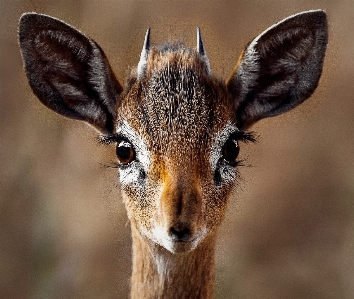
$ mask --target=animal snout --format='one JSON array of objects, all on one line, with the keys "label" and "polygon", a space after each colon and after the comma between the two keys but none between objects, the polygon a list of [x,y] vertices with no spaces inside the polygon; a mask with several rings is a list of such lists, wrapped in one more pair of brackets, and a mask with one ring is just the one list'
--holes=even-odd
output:
[{"label": "animal snout", "polygon": [[190,241],[192,237],[192,233],[188,225],[180,223],[170,227],[169,231],[169,235],[173,241],[185,242]]},{"label": "animal snout", "polygon": [[202,225],[202,201],[199,184],[195,181],[177,176],[178,179],[165,181],[164,187],[161,198],[160,213],[161,216],[160,221],[162,221],[161,225],[170,239],[175,242],[186,242],[193,241],[195,235]]}]

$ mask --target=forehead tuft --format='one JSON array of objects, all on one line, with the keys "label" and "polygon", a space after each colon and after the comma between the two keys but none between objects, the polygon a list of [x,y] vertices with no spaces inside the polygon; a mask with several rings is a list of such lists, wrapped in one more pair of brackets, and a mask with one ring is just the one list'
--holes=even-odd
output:
[{"label": "forehead tuft", "polygon": [[150,50],[147,63],[146,76],[145,74],[146,79],[160,71],[169,67],[174,67],[182,69],[186,69],[190,68],[202,75],[206,76],[207,67],[204,61],[200,57],[198,53],[193,49],[186,47],[180,42],[175,42],[171,43],[167,43],[157,47],[154,47]]},{"label": "forehead tuft", "polygon": [[139,79],[131,89],[123,100],[125,106],[117,112],[130,123],[135,130],[142,131],[142,135],[147,135],[150,145],[164,152],[181,145],[187,150],[205,148],[211,135],[229,121],[231,108],[224,83],[218,80],[207,73],[207,66],[196,51],[185,47],[179,43],[175,43],[152,48],[149,53],[145,76]]}]

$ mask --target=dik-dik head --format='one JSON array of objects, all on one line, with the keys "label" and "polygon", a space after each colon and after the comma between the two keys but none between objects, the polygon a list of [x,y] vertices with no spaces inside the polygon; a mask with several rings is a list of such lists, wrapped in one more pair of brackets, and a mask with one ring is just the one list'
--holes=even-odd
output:
[{"label": "dik-dik head", "polygon": [[205,239],[214,234],[224,215],[228,197],[237,177],[238,157],[242,141],[252,141],[252,135],[247,132],[251,125],[262,118],[279,115],[297,106],[310,96],[316,88],[321,73],[327,41],[327,29],[326,16],[323,11],[309,11],[292,16],[266,30],[248,44],[241,55],[231,76],[225,81],[213,76],[199,30],[197,31],[197,49],[188,48],[180,43],[170,43],[150,48],[149,29],[146,36],[138,67],[133,69],[124,87],[118,82],[103,51],[95,42],[72,27],[54,18],[34,13],[23,14],[19,29],[21,50],[29,82],[35,94],[46,106],[67,117],[85,121],[100,131],[104,142],[115,143],[123,197],[133,229],[143,238],[154,242],[174,253],[192,250]]}]

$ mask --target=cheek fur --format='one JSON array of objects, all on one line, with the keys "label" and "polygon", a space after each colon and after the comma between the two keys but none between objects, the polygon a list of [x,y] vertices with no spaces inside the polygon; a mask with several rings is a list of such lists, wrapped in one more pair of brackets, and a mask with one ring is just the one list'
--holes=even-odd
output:
[{"label": "cheek fur", "polygon": [[236,167],[234,167],[227,165],[221,165],[217,171],[219,172],[221,180],[222,183],[233,184],[235,181],[237,177],[237,171]]},{"label": "cheek fur", "polygon": [[119,170],[127,178],[122,180],[125,182],[120,184],[123,192],[125,205],[127,210],[129,219],[140,232],[142,234],[154,241],[153,233],[152,232],[161,216],[159,207],[162,190],[162,184],[149,180],[149,173],[143,181],[139,180],[136,175],[139,171],[139,169],[133,170]]},{"label": "cheek fur", "polygon": [[129,164],[129,166],[123,166],[123,167],[119,169],[119,175],[120,181],[123,187],[129,185],[134,185],[134,187],[139,189],[143,187],[146,175],[145,176],[145,171],[141,164],[138,162],[134,161]]}]

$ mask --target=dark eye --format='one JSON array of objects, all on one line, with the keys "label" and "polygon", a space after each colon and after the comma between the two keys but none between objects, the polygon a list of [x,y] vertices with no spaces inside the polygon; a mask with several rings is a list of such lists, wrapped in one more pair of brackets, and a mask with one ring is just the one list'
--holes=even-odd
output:
[{"label": "dark eye", "polygon": [[228,139],[222,149],[222,153],[223,159],[227,161],[228,163],[232,164],[236,162],[236,158],[238,157],[240,149],[237,141],[232,139]]},{"label": "dark eye", "polygon": [[123,140],[121,140],[117,142],[116,153],[120,163],[124,165],[125,165],[131,162],[135,159],[135,152],[132,145],[128,142]]}]

